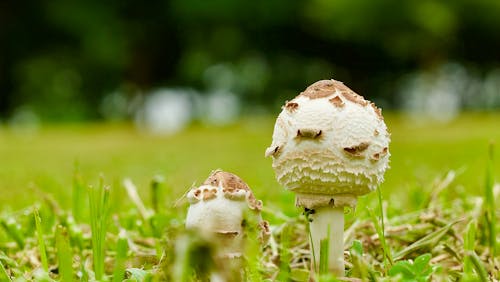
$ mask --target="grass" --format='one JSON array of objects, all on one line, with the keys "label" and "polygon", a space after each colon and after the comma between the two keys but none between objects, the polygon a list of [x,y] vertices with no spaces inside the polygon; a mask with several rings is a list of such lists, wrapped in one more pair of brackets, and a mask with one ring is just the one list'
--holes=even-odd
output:
[{"label": "grass", "polygon": [[96,280],[101,281],[104,275],[105,247],[109,208],[109,187],[105,187],[103,177],[100,178],[99,186],[95,188],[89,185],[89,195],[90,217],[92,241],[93,261],[93,268]]},{"label": "grass", "polygon": [[[0,189],[3,193],[0,220],[0,282],[7,279],[48,281],[72,278],[79,281],[120,281],[125,278],[141,281],[174,281],[189,280],[209,268],[206,260],[199,260],[211,248],[206,242],[183,230],[183,221],[188,206],[182,195],[194,184],[202,182],[213,168],[221,168],[238,174],[250,185],[258,198],[263,200],[265,208],[262,216],[272,224],[273,240],[261,251],[252,247],[247,272],[248,281],[277,280],[304,281],[308,276],[310,261],[306,219],[294,205],[294,195],[280,187],[275,181],[270,160],[262,157],[271,140],[273,119],[264,117],[243,120],[235,126],[214,128],[197,125],[175,136],[160,137],[142,134],[125,125],[67,125],[44,128],[37,135],[20,135],[0,127]],[[499,278],[500,260],[495,254],[497,250],[499,209],[493,205],[499,199],[494,180],[500,180],[500,170],[494,170],[493,161],[499,159],[498,150],[487,152],[490,141],[500,145],[499,114],[467,114],[449,124],[416,124],[399,115],[386,114],[386,121],[392,133],[391,166],[379,194],[373,193],[359,199],[357,209],[346,216],[346,266],[348,275],[374,281],[393,281],[399,279],[485,281]],[[88,188],[101,173],[106,175],[96,188]],[[376,216],[369,211],[380,211]],[[179,262],[180,257],[189,258]]]},{"label": "grass", "polygon": [[48,273],[48,264],[45,245],[44,234],[42,226],[41,219],[39,213],[37,209],[35,209],[34,212],[36,230],[38,242],[39,251],[39,255],[41,260],[41,264],[44,271]]}]

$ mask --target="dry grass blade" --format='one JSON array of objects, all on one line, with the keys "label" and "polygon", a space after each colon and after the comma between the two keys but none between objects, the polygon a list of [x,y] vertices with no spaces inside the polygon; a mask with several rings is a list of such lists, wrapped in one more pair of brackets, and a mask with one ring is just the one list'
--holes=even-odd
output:
[{"label": "dry grass blade", "polygon": [[148,221],[151,216],[151,215],[150,211],[148,211],[141,199],[137,191],[137,188],[129,178],[128,178],[123,181],[123,186],[127,192],[127,193],[129,197],[136,207],[144,220]]},{"label": "dry grass blade", "polygon": [[431,248],[437,244],[451,229],[455,224],[464,220],[460,219],[454,221],[439,229],[429,234],[417,241],[408,246],[399,252],[394,256],[394,259],[397,260],[403,259],[410,254],[421,249],[426,248]]}]

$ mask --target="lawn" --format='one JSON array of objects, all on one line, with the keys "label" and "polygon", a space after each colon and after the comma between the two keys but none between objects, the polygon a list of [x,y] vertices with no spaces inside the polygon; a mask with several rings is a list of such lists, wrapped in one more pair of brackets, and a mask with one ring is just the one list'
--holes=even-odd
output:
[{"label": "lawn", "polygon": [[[139,194],[147,206],[151,206],[150,182],[156,176],[163,177],[159,213],[168,214],[168,218],[177,220],[179,227],[188,204],[182,197],[189,188],[202,182],[212,170],[219,168],[235,173],[249,184],[257,198],[262,199],[265,207],[263,217],[269,220],[274,227],[292,222],[300,227],[304,225],[300,210],[294,207],[294,195],[284,189],[275,181],[270,159],[264,158],[264,151],[270,143],[274,121],[272,117],[243,118],[235,125],[220,127],[193,125],[183,132],[170,136],[156,136],[141,132],[126,124],[46,125],[35,133],[14,131],[6,127],[0,128],[0,185],[3,222],[18,214],[29,215],[34,204],[41,208],[42,220],[44,207],[54,203],[62,210],[70,210],[72,205],[73,177],[76,168],[86,184],[98,185],[100,175],[104,176],[104,183],[111,186],[111,213],[121,215],[121,222],[138,216],[134,205],[127,196],[122,186],[123,178],[129,178],[137,185]],[[440,231],[448,223],[460,218],[475,206],[467,201],[484,195],[489,143],[496,143],[494,159],[499,160],[500,113],[471,113],[462,115],[450,123],[416,121],[400,114],[386,113],[386,122],[392,135],[391,152],[391,166],[381,190],[389,220],[389,225],[422,224],[423,218],[417,217],[402,223],[398,216],[417,213],[428,214],[433,204],[437,216],[442,217],[444,224],[423,228],[419,234],[417,226],[412,234],[396,235],[407,239],[395,243],[394,238],[388,238],[392,249],[402,250],[427,234]],[[367,232],[364,223],[370,222],[367,206],[376,210],[378,206],[377,193],[372,193],[360,199],[356,212],[348,214],[346,226],[363,233],[353,236],[357,239],[376,235],[374,228]],[[8,227],[4,227],[0,249],[15,260],[20,273],[29,273],[36,264],[19,261],[28,247],[12,247],[9,242],[13,240]],[[380,243],[374,243],[370,258],[381,265]],[[142,237],[162,238],[153,231],[139,232]],[[464,234],[467,221],[459,223],[455,233]],[[147,264],[131,261],[129,252],[128,266],[139,268]],[[49,248],[49,261],[56,265],[56,259],[53,248]],[[485,247],[478,243],[477,252],[486,260]],[[402,261],[417,257],[418,252],[399,257]],[[47,236],[54,232],[54,225],[45,225]],[[434,259],[444,253],[430,248]],[[495,179],[500,179],[500,169],[493,169]],[[33,236],[34,230],[22,230],[25,236]],[[361,265],[373,264],[369,259],[361,260]],[[159,255],[162,251],[158,244],[152,244]],[[83,213],[86,219],[89,215],[86,207]],[[384,273],[383,267],[379,265],[377,271]],[[487,268],[491,270],[498,261],[494,262]],[[460,248],[449,242],[451,249]],[[462,250],[457,256],[467,257]],[[116,235],[119,228],[111,227]],[[370,246],[364,245],[365,250],[372,250]],[[36,250],[36,243],[32,243],[32,248]],[[452,210],[462,214],[453,215]],[[7,267],[10,274],[16,273]],[[53,272],[51,277],[59,277]],[[453,266],[457,268],[458,259]]]},{"label": "lawn", "polygon": [[[82,125],[46,126],[35,134],[16,134],[7,128],[0,129],[0,191],[4,192],[1,201],[3,209],[18,209],[36,202],[39,197],[37,190],[52,194],[64,205],[71,196],[72,173],[76,162],[85,178],[90,182],[96,182],[101,173],[110,184],[119,184],[125,177],[129,177],[139,186],[141,194],[148,196],[147,186],[154,175],[162,175],[172,192],[165,199],[166,203],[174,201],[193,185],[204,180],[211,170],[219,168],[233,172],[242,177],[266,203],[290,210],[293,195],[283,190],[275,180],[270,159],[264,158],[264,152],[271,141],[274,119],[265,117],[250,119],[244,119],[232,126],[214,127],[195,125],[180,133],[172,136],[156,136],[140,132],[128,125],[104,125],[100,124]],[[466,114],[448,124],[430,123],[417,123],[401,115],[386,114],[386,121],[392,135],[391,150],[391,167],[381,188],[384,195],[398,208],[411,209],[414,201],[408,198],[415,192],[427,191],[435,178],[441,177],[452,169],[458,173],[454,187],[478,195],[483,187],[489,142],[500,144],[500,114]],[[496,178],[500,179],[500,170],[495,170]],[[376,198],[372,195],[368,195],[368,202]],[[496,149],[497,160],[500,149]],[[284,201],[270,201],[278,198]]]}]

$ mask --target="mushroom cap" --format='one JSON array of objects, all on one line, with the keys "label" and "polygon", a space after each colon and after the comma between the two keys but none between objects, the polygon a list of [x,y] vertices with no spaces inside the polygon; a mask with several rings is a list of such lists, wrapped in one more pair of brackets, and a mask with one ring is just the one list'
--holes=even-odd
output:
[{"label": "mushroom cap", "polygon": [[275,124],[272,144],[266,151],[266,156],[273,156],[273,165],[278,182],[288,189],[303,195],[316,194],[321,197],[325,196],[342,195],[349,197],[363,195],[375,189],[383,180],[383,175],[388,166],[390,154],[388,150],[390,137],[379,108],[351,90],[341,82],[333,80],[322,80],[313,84],[291,101],[286,103],[278,117]]},{"label": "mushroom cap", "polygon": [[[256,199],[247,184],[234,174],[216,169],[201,186],[191,189],[186,196],[190,204],[187,215],[186,222],[186,228],[191,229],[200,229],[209,233],[215,233],[223,237],[241,237],[243,229],[242,225],[247,211],[253,211],[256,215],[262,226],[268,226],[266,222],[261,220],[260,215],[260,211],[262,207],[262,202]],[[259,235],[263,238],[267,237],[265,233],[270,231],[261,227],[262,234]]]}]

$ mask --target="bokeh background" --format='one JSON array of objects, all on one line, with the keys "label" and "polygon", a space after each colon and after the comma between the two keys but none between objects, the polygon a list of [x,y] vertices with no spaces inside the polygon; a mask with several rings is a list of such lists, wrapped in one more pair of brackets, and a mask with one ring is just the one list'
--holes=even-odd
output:
[{"label": "bokeh background", "polygon": [[[178,118],[166,125],[150,125],[155,130],[174,131],[191,121],[225,122],[241,114],[274,113],[282,103],[316,80],[330,78],[340,80],[385,109],[400,109],[413,113],[423,113],[439,120],[450,120],[462,109],[475,110],[499,109],[500,102],[500,2],[496,0],[458,0],[454,1],[336,0],[269,0],[246,1],[223,0],[120,1],[62,1],[6,1],[0,2],[0,119],[9,124],[99,120],[141,120],[147,122],[175,119],[159,112],[167,111]],[[226,114],[216,110],[225,104]]]}]

